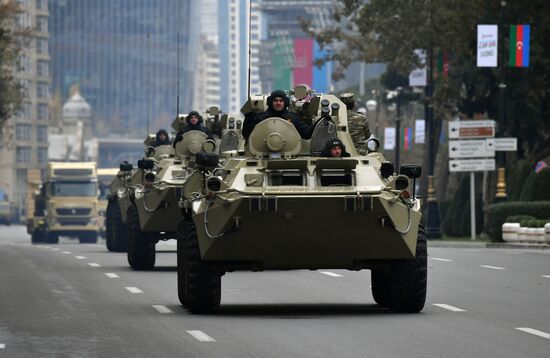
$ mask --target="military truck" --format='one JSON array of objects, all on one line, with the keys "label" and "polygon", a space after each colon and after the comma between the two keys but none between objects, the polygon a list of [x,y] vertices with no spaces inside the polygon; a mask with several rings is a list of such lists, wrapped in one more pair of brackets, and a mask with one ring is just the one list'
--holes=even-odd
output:
[{"label": "military truck", "polygon": [[[426,239],[421,224],[421,204],[414,191],[415,181],[422,169],[415,165],[403,165],[398,173],[378,150],[381,142],[375,138],[369,139],[367,156],[358,156],[348,131],[345,105],[334,95],[318,94],[304,87],[297,87],[291,93],[293,99],[290,108],[312,127],[312,139],[302,139],[292,124],[280,118],[269,118],[257,124],[248,139],[244,154],[230,158],[221,166],[215,154],[198,153],[196,160],[197,169],[185,182],[179,201],[185,215],[178,228],[177,257],[178,298],[193,313],[211,313],[219,307],[221,298],[221,278],[224,273],[238,270],[339,269],[358,270],[371,269],[373,298],[378,304],[400,312],[418,312],[424,307],[426,293],[427,271]],[[327,158],[319,156],[327,140],[336,136],[343,142],[351,156],[347,158]],[[242,112],[260,112],[266,109],[266,94],[251,97],[243,107]],[[297,99],[309,98],[306,103]]]},{"label": "military truck", "polygon": [[34,196],[35,206],[34,212],[29,214],[27,222],[27,231],[31,234],[32,242],[58,243],[60,235],[79,239],[80,243],[96,243],[99,231],[98,208],[98,190],[96,162],[50,162],[47,167],[46,178]]},{"label": "military truck", "polygon": [[110,184],[118,174],[119,169],[115,168],[97,168],[98,180],[99,193],[98,202],[98,212],[99,234],[101,237],[106,238],[106,213],[108,201],[109,188]]}]

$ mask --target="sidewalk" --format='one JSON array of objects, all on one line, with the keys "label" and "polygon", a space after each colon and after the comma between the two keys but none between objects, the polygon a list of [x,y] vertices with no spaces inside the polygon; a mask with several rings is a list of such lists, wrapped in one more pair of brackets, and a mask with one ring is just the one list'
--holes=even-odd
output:
[{"label": "sidewalk", "polygon": [[550,245],[546,244],[524,243],[516,243],[496,242],[474,241],[443,241],[435,239],[436,240],[428,240],[428,247],[435,247],[458,248],[492,248],[515,249],[528,249],[545,250],[550,249]]}]

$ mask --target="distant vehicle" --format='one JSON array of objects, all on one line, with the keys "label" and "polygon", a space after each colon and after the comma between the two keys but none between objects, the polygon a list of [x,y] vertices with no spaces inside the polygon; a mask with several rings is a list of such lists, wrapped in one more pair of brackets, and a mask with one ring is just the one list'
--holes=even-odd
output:
[{"label": "distant vehicle", "polygon": [[10,225],[13,223],[17,223],[17,210],[15,206],[9,199],[2,189],[0,189],[0,224],[5,225]]},{"label": "distant vehicle", "polygon": [[[248,137],[247,146],[221,164],[216,154],[197,153],[196,170],[186,180],[180,193],[184,217],[179,226],[177,240],[178,296],[181,303],[193,313],[210,313],[219,307],[221,298],[221,278],[224,273],[237,270],[340,269],[356,270],[371,269],[373,297],[378,304],[399,312],[419,312],[425,304],[427,275],[426,239],[421,224],[421,204],[414,192],[414,181],[420,176],[421,168],[415,165],[403,165],[395,175],[395,169],[378,150],[380,143],[376,138],[367,142],[369,152],[364,156],[358,155],[348,131],[346,107],[335,95],[317,94],[301,85],[292,91],[290,110],[298,114],[312,131],[311,139],[302,138],[293,124],[279,117],[270,117],[258,123]],[[324,146],[333,142],[336,137],[351,156],[334,158],[321,156]],[[267,95],[255,95],[244,105],[242,113],[266,111]]]},{"label": "distant vehicle", "polygon": [[60,236],[78,238],[81,243],[96,243],[99,231],[98,206],[98,188],[96,162],[49,162],[47,168],[45,180],[37,189],[34,194],[34,211],[28,211],[27,224],[27,230],[32,238],[32,242],[58,243]]}]

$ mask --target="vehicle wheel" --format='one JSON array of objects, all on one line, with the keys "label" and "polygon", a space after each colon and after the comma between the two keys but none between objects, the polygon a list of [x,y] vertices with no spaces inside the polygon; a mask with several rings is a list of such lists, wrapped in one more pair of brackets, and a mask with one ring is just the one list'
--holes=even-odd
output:
[{"label": "vehicle wheel", "polygon": [[128,248],[128,240],[127,231],[125,226],[122,220],[122,215],[119,203],[115,200],[112,207],[111,216],[111,230],[113,249],[112,251],[117,252],[127,252]]},{"label": "vehicle wheel", "polygon": [[211,265],[201,259],[197,235],[195,226],[193,222],[189,220],[184,220],[180,226],[178,233],[178,244],[177,248],[178,264],[178,293],[181,303],[187,307],[193,313],[209,313],[219,308],[221,297],[221,272]]},{"label": "vehicle wheel", "polygon": [[155,250],[155,242],[151,239],[149,234],[141,231],[138,213],[137,209],[133,205],[129,207],[127,217],[127,235],[128,241],[127,254],[129,265],[135,270],[149,270],[153,268],[155,264],[156,253]]},{"label": "vehicle wheel", "polygon": [[79,242],[82,244],[93,244],[97,243],[98,238],[98,234],[95,232],[91,232],[89,233],[84,233],[80,235],[79,236]]},{"label": "vehicle wheel", "polygon": [[42,233],[38,231],[34,231],[31,236],[31,242],[34,243],[40,243],[44,242],[44,237],[43,233]]},{"label": "vehicle wheel", "polygon": [[388,306],[389,284],[389,276],[388,272],[381,270],[371,270],[371,289],[372,295],[376,303],[381,306],[386,307]]},{"label": "vehicle wheel", "polygon": [[393,310],[399,312],[416,313],[422,310],[424,306],[426,297],[427,277],[427,246],[424,228],[420,225],[418,230],[418,234],[415,259],[401,260],[392,264],[390,274],[388,300],[388,307]]},{"label": "vehicle wheel", "polygon": [[113,228],[112,229],[113,223],[112,215],[114,199],[112,202],[111,199],[108,203],[106,210],[105,218],[105,222],[106,234],[105,233],[106,245],[108,251],[114,251],[113,236],[112,234]]},{"label": "vehicle wheel", "polygon": [[51,233],[47,232],[43,234],[45,239],[44,240],[45,243],[56,244],[60,243],[59,242],[59,236],[53,233]]}]

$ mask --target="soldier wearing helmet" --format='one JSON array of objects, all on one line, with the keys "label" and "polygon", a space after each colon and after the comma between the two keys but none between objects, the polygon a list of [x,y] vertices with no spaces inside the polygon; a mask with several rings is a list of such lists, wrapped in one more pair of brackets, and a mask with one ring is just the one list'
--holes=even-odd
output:
[{"label": "soldier wearing helmet", "polygon": [[341,140],[337,138],[332,138],[327,141],[327,142],[320,155],[322,157],[350,157],[350,154],[346,151],[346,147],[345,146]]},{"label": "soldier wearing helmet", "polygon": [[371,135],[367,117],[364,114],[354,111],[355,102],[353,93],[344,93],[340,95],[340,99],[347,105],[348,130],[353,142],[359,154],[364,155],[367,153],[366,141]]},{"label": "soldier wearing helmet", "polygon": [[175,138],[173,144],[174,149],[177,143],[182,140],[183,136],[186,132],[194,130],[203,132],[208,135],[208,139],[213,139],[213,138],[210,132],[203,124],[204,121],[202,116],[196,111],[190,111],[185,120],[186,120],[186,126],[182,130],[178,132]]},{"label": "soldier wearing helmet", "polygon": [[242,134],[244,138],[248,138],[256,125],[267,118],[274,117],[278,117],[288,121],[294,125],[301,137],[306,139],[311,137],[311,130],[309,126],[301,120],[296,113],[288,111],[288,107],[291,101],[284,91],[280,90],[274,90],[267,99],[268,110],[264,112],[256,114],[252,112],[247,113],[244,120]]}]

